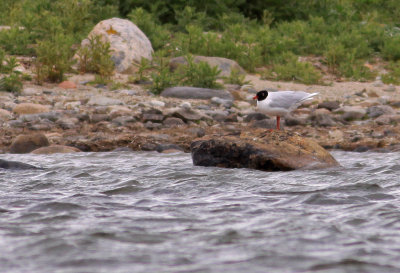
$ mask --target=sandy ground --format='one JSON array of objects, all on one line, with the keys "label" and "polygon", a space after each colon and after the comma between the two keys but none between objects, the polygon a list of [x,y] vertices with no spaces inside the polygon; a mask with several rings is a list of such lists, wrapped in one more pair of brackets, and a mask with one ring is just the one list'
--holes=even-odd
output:
[{"label": "sandy ground", "polygon": [[389,89],[389,85],[381,84],[377,86],[376,82],[333,82],[328,85],[306,85],[298,83],[261,80],[259,76],[255,75],[247,75],[246,80],[251,82],[255,89],[259,90],[267,88],[274,88],[280,90],[287,90],[313,92],[320,92],[319,100],[333,100],[344,101],[347,97],[363,91],[364,90],[370,94],[377,94],[372,96],[374,96],[392,100],[400,100],[400,93],[397,86],[395,91],[388,92],[384,90]]}]

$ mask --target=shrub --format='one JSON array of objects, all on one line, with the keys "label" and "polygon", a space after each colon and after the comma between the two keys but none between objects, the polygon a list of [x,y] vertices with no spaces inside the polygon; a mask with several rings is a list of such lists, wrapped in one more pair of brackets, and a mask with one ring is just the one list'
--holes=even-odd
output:
[{"label": "shrub", "polygon": [[395,61],[400,60],[400,46],[399,48],[400,40],[400,35],[396,35],[396,36],[388,38],[384,41],[384,44],[382,49],[382,53],[383,57],[387,60]]},{"label": "shrub", "polygon": [[175,74],[171,73],[169,67],[169,60],[163,56],[165,52],[161,51],[154,54],[153,59],[153,65],[154,69],[150,76],[152,80],[152,84],[150,88],[150,91],[156,94],[160,94],[164,89],[172,86],[177,85],[178,81],[175,76]]},{"label": "shrub", "polygon": [[72,57],[74,52],[71,49],[72,41],[72,37],[62,34],[56,34],[52,39],[44,41],[40,41],[35,49],[37,56],[37,65],[41,66],[40,70],[44,78],[52,82],[61,82],[64,78],[64,73],[70,70],[73,63]]},{"label": "shrub", "polygon": [[7,30],[0,31],[0,44],[9,54],[18,55],[30,55],[34,53],[32,46],[29,46],[34,43],[31,35],[27,29],[21,29],[18,27],[12,27],[11,29]]},{"label": "shrub", "polygon": [[236,84],[242,86],[242,85],[249,84],[250,82],[245,80],[246,75],[241,73],[239,69],[234,69],[236,68],[232,69],[229,76],[224,78],[224,82],[227,83],[232,84]]},{"label": "shrub", "polygon": [[22,81],[22,74],[18,71],[12,71],[10,74],[5,76],[1,79],[0,80],[0,90],[16,93],[20,92],[23,86]]},{"label": "shrub", "polygon": [[188,55],[184,58],[188,64],[179,66],[177,70],[177,75],[181,75],[180,82],[181,85],[198,87],[207,88],[221,88],[222,86],[216,82],[217,78],[221,71],[215,66],[211,67],[207,62],[201,62],[195,63],[192,55]]},{"label": "shrub", "polygon": [[388,71],[388,73],[382,75],[382,79],[383,83],[388,84],[396,84],[396,85],[400,84],[400,61],[396,61],[398,62],[391,62],[386,68]]},{"label": "shrub", "polygon": [[100,78],[99,80],[103,82],[107,82],[111,77],[113,73],[114,69],[114,62],[112,61],[111,54],[110,44],[101,40],[101,36],[94,36],[88,38],[88,44],[81,46],[77,52],[78,60],[78,68],[81,73],[90,72],[97,73]]}]

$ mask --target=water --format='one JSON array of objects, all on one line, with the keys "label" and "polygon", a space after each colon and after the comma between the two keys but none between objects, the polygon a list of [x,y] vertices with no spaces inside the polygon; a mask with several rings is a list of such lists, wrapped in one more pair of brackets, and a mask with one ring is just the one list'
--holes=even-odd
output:
[{"label": "water", "polygon": [[171,154],[118,152],[120,153],[87,153],[50,155],[1,155],[2,159],[15,160],[44,167],[45,170],[0,170],[0,272],[239,272],[400,272],[400,153],[355,153],[337,152],[333,153],[345,169],[267,173],[253,170],[194,167],[189,154]]}]

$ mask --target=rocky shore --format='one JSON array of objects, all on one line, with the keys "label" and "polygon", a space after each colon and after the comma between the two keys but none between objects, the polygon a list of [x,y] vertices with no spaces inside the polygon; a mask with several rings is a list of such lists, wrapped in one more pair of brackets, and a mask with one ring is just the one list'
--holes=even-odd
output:
[{"label": "rocky shore", "polygon": [[[19,95],[0,91],[0,149],[2,153],[15,152],[11,147],[17,136],[41,133],[46,137],[50,145],[62,145],[76,148],[82,151],[109,151],[121,148],[161,152],[178,151],[189,152],[191,143],[197,138],[205,136],[215,136],[239,135],[243,132],[250,133],[256,130],[274,128],[275,119],[256,112],[253,97],[256,90],[262,86],[268,88],[283,87],[287,84],[292,85],[292,90],[304,90],[310,92],[320,92],[320,96],[315,100],[303,106],[284,120],[283,130],[312,139],[327,149],[339,149],[362,152],[367,150],[388,151],[397,151],[400,147],[400,102],[396,90],[385,90],[389,87],[372,83],[357,84],[358,91],[354,90],[333,99],[334,93],[326,92],[335,86],[307,86],[255,80],[255,76],[249,75],[251,86],[225,85],[224,90],[208,90],[180,87],[167,90],[159,96],[155,96],[140,85],[129,85],[128,89],[110,90],[103,86],[92,86],[84,84],[92,75],[70,75],[69,82],[39,86],[27,84]],[[342,91],[338,89],[336,93],[340,95]]]}]

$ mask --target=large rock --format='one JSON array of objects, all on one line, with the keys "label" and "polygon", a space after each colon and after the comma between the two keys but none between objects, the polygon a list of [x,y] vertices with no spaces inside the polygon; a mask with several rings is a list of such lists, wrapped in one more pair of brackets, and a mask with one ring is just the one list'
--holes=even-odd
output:
[{"label": "large rock", "polygon": [[50,107],[46,105],[37,104],[31,103],[19,103],[21,104],[17,104],[13,109],[13,112],[20,115],[27,114],[34,114],[48,112],[50,111]]},{"label": "large rock", "polygon": [[171,97],[183,99],[210,99],[214,97],[218,97],[223,99],[232,100],[233,100],[233,96],[228,91],[222,90],[202,88],[193,87],[179,86],[181,87],[176,87],[168,88],[162,91],[161,96],[166,97]]},{"label": "large rock", "polygon": [[21,135],[17,136],[15,140],[12,143],[10,147],[10,153],[29,153],[32,151],[41,147],[49,146],[50,145],[48,140],[46,136],[45,135],[40,133],[36,133],[36,134],[25,135]]},{"label": "large rock", "polygon": [[205,166],[213,166],[229,168],[249,168],[266,171],[286,171],[298,169],[311,169],[333,167],[340,166],[338,162],[322,147],[312,140],[304,138],[292,133],[283,131],[276,131],[265,134],[263,130],[251,133],[242,133],[240,137],[228,136],[220,137],[216,138],[208,137],[194,141],[191,145],[191,152],[194,165]]},{"label": "large rock", "polygon": [[[195,63],[204,62],[208,63],[211,67],[217,66],[220,71],[221,69],[221,73],[218,75],[222,77],[226,77],[230,76],[231,72],[231,71],[235,70],[239,72],[239,74],[246,74],[245,70],[239,65],[236,61],[225,58],[219,57],[195,56],[194,56],[194,60],[193,60]],[[170,61],[170,66],[172,70],[174,70],[180,65],[186,65],[187,63],[186,58],[182,56],[180,57],[172,58]]]},{"label": "large rock", "polygon": [[77,148],[68,146],[60,145],[50,145],[52,146],[43,147],[36,149],[31,152],[33,154],[45,154],[64,153],[69,153],[82,152]]},{"label": "large rock", "polygon": [[[151,60],[153,49],[151,43],[144,33],[134,24],[129,20],[117,18],[113,18],[99,22],[89,34],[88,37],[101,36],[104,42],[109,42],[110,44],[112,59],[114,61],[116,70],[121,73],[131,73],[134,69],[133,62],[140,63],[141,59],[144,58]],[[87,46],[89,42],[88,39],[82,40],[82,46]]]},{"label": "large rock", "polygon": [[0,159],[0,168],[5,169],[39,169],[38,167],[28,164],[16,161],[11,161]]},{"label": "large rock", "polygon": [[370,118],[374,118],[378,117],[382,115],[393,115],[396,113],[392,107],[388,105],[374,105],[376,106],[372,106],[367,109],[367,113]]}]

